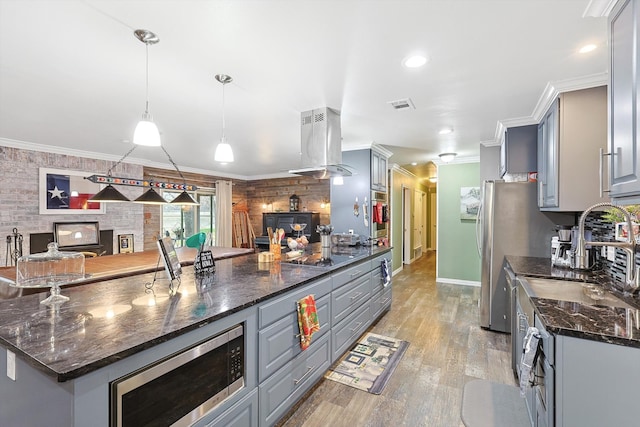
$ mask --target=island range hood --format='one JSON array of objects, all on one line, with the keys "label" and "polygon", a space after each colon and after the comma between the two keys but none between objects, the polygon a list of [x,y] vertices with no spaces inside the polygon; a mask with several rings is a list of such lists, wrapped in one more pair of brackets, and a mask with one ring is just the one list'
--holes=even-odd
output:
[{"label": "island range hood", "polygon": [[323,107],[301,113],[301,169],[289,170],[289,173],[323,179],[338,176],[352,176],[351,172],[346,165],[342,165],[341,133],[340,124],[340,112],[334,109]]}]

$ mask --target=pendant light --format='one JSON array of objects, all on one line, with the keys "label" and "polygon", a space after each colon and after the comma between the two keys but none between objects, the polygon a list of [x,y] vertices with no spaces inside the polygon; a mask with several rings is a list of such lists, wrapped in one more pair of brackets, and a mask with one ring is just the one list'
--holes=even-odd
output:
[{"label": "pendant light", "polygon": [[152,187],[132,202],[146,204],[153,204],[158,205],[167,204],[167,202],[160,194],[155,191],[153,187]]},{"label": "pendant light", "polygon": [[137,125],[134,134],[133,143],[137,145],[152,146],[160,146],[161,144],[159,131],[149,112],[149,71],[148,50],[149,44],[155,44],[159,42],[159,38],[157,35],[150,31],[142,29],[134,30],[135,37],[145,44],[146,52],[146,99],[145,110],[142,116],[142,120]]},{"label": "pendant light", "polygon": [[[131,200],[125,196],[109,183],[107,186],[91,197],[88,201],[93,202],[98,202],[102,203],[109,202],[127,202]],[[117,166],[136,149],[135,144],[125,155],[112,166],[109,169],[107,173],[107,177],[111,178],[112,174],[112,170]]]},{"label": "pendant light", "polygon": [[232,77],[224,74],[215,74],[215,79],[223,85],[222,94],[222,136],[216,148],[214,157],[215,161],[219,162],[223,164],[230,163],[234,161],[234,157],[233,152],[231,146],[227,142],[225,135],[225,107],[224,86],[228,83],[232,82]]}]

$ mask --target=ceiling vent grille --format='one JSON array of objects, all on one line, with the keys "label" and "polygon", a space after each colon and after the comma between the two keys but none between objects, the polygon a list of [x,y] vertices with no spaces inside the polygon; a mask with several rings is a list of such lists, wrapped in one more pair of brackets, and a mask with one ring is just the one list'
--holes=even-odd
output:
[{"label": "ceiling vent grille", "polygon": [[388,102],[394,109],[399,110],[411,109],[415,109],[413,102],[410,98],[404,98],[406,99],[402,99]]}]

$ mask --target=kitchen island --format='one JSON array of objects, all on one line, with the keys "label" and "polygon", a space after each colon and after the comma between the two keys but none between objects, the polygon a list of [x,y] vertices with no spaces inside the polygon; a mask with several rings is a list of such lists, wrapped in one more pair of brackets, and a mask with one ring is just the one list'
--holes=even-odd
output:
[{"label": "kitchen island", "polygon": [[[516,293],[512,315],[515,323],[512,328],[513,349],[517,359],[515,370],[520,375],[519,355],[522,351],[527,327],[537,327],[540,338],[537,361],[533,369],[534,383],[525,391],[531,424],[561,427],[572,426],[637,425],[636,397],[635,388],[640,381],[640,367],[637,362],[640,358],[640,304],[637,296],[623,295],[609,276],[602,272],[580,271],[551,267],[550,259],[506,256],[506,266],[517,276]],[[597,300],[581,296],[583,285],[595,284],[609,292],[612,298],[598,296]],[[549,286],[553,298],[536,297],[535,284]],[[578,290],[578,294],[569,292],[568,289]]]},{"label": "kitchen island", "polygon": [[[0,343],[6,350],[0,351],[0,364],[5,367],[13,352],[16,356],[15,381],[4,375],[0,379],[0,425],[26,424],[31,425],[109,425],[112,414],[110,408],[110,384],[237,325],[242,325],[244,333],[244,386],[196,424],[208,425],[234,409],[249,416],[252,425],[272,425],[324,372],[390,305],[391,287],[385,287],[380,275],[382,259],[390,259],[390,248],[345,248],[335,257],[342,262],[320,266],[299,265],[285,262],[257,263],[257,254],[218,260],[214,275],[196,278],[191,268],[185,268],[180,283],[174,282],[172,291],[164,272],[159,272],[153,284],[154,273],[146,273],[66,288],[62,292],[71,299],[58,306],[40,305],[46,294],[35,294],[0,302]],[[314,293],[322,330],[314,335],[311,346],[302,353],[294,334],[285,337],[286,346],[282,344],[279,332],[297,327],[297,319],[293,318],[296,300]],[[281,379],[302,366],[306,360],[324,352],[325,356],[313,371],[295,381],[299,386],[286,393],[271,384],[282,384]],[[346,314],[337,319],[332,318],[331,304]]]}]

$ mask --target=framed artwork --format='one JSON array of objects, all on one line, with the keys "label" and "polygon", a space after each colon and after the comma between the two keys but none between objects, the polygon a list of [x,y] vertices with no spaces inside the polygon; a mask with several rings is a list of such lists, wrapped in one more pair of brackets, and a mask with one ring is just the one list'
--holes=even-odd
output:
[{"label": "framed artwork", "polygon": [[480,206],[481,201],[480,197],[480,187],[461,187],[460,192],[460,220],[475,220]]},{"label": "framed artwork", "polygon": [[87,200],[100,191],[101,186],[84,179],[93,173],[67,170],[39,168],[39,214],[105,214],[105,206],[101,203],[91,202]]},{"label": "framed artwork", "polygon": [[134,234],[118,234],[118,253],[134,253]]}]

